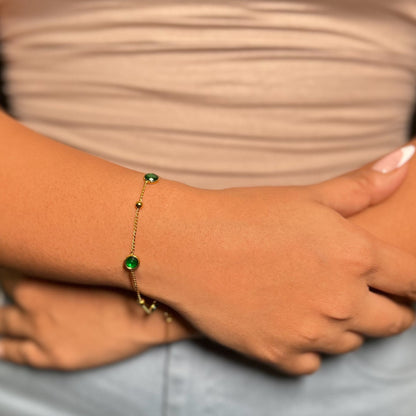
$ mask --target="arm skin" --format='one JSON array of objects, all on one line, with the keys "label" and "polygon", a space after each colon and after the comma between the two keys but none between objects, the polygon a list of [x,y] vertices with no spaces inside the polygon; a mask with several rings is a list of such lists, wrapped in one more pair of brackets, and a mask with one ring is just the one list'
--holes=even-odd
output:
[{"label": "arm skin", "polygon": [[[135,209],[134,204],[137,200],[143,181],[143,174],[119,166],[49,139],[28,129],[5,114],[0,112],[0,182],[1,186],[0,231],[0,265],[32,275],[57,280],[114,286],[130,289],[128,275],[121,266],[124,258],[129,254]],[[147,235],[146,225],[151,223],[154,228],[158,225],[162,228],[160,210],[169,210],[173,222],[177,213],[187,202],[187,186],[165,180],[155,185],[158,189],[147,189],[144,204],[151,200],[154,211],[150,212],[143,208],[139,224],[139,233]],[[139,240],[136,252],[143,256],[154,247],[142,247]]]},{"label": "arm skin", "polygon": [[[24,278],[16,273],[0,269],[0,281],[9,296],[14,299],[15,305],[0,309],[0,335],[6,337],[0,343],[0,356],[10,361],[35,367],[69,370],[83,369],[113,362],[142,352],[148,348],[163,343],[188,338],[195,335],[195,331],[177,315],[168,328],[161,314],[155,314],[150,317],[145,316],[137,306],[133,297],[118,291],[49,282],[31,278]],[[416,220],[413,212],[416,196],[416,160],[410,162],[407,177],[401,187],[388,199],[349,218],[353,222],[382,239],[416,255]],[[169,328],[168,339],[165,332]]]},{"label": "arm skin", "polygon": [[[368,286],[393,295],[415,298],[416,258],[375,238],[345,218],[385,199],[400,185],[408,170],[405,166],[386,174],[378,173],[366,167],[318,185],[302,187],[275,187],[233,188],[220,191],[204,191],[164,179],[147,189],[141,214],[136,251],[142,260],[137,275],[143,293],[166,304],[180,313],[202,332],[230,348],[272,364],[289,373],[302,374],[316,371],[320,364],[319,352],[338,354],[360,347],[364,336],[389,336],[407,329],[415,320],[411,308],[368,290]],[[0,182],[2,186],[0,197],[0,265],[31,276],[77,283],[129,287],[128,274],[122,269],[122,261],[129,253],[135,204],[142,185],[142,174],[113,164],[51,140],[31,131],[5,115],[0,115]]]}]

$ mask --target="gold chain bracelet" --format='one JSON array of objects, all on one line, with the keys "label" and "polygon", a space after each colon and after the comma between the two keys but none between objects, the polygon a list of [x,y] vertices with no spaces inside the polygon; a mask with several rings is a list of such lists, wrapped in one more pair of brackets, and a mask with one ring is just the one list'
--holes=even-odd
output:
[{"label": "gold chain bracelet", "polygon": [[[140,260],[135,254],[136,237],[137,231],[139,212],[143,205],[143,199],[144,193],[148,184],[152,184],[158,182],[159,176],[153,173],[148,173],[143,176],[144,181],[142,189],[138,200],[135,204],[136,210],[134,219],[133,232],[130,254],[125,259],[123,264],[125,268],[129,273],[131,284],[137,295],[137,303],[142,307],[146,314],[150,314],[157,309],[157,301],[153,299],[149,305],[147,305],[145,300],[142,296],[139,289],[135,272],[140,264]],[[171,320],[170,316],[165,313],[166,320]]]}]

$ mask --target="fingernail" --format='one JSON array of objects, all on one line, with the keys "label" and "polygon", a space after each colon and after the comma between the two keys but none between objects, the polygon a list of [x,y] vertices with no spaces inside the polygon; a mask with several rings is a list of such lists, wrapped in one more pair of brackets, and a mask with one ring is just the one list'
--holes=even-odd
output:
[{"label": "fingernail", "polygon": [[375,163],[372,167],[372,169],[383,174],[388,173],[392,171],[401,167],[411,159],[415,152],[415,145],[408,145],[398,149],[387,155]]}]

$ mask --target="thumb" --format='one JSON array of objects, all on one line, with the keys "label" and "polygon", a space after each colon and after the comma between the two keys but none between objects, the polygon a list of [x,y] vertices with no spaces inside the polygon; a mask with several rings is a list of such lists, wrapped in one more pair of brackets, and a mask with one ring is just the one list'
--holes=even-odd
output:
[{"label": "thumb", "polygon": [[396,191],[403,182],[407,174],[408,167],[407,162],[411,159],[415,152],[415,146],[410,144],[396,150],[377,161],[366,165],[361,168],[327,181],[311,186],[317,201],[335,210],[345,217],[348,217],[359,212],[372,205],[378,204]]}]

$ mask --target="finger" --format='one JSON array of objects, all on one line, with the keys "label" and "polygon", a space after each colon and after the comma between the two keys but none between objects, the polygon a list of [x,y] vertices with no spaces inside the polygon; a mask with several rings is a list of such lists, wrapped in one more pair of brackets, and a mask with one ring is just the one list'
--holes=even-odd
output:
[{"label": "finger", "polygon": [[367,164],[361,168],[330,180],[311,186],[311,188],[315,193],[317,200],[327,206],[335,210],[345,217],[348,217],[359,212],[372,205],[378,204],[397,190],[407,175],[407,163],[413,155],[416,148],[412,145],[407,145],[391,153],[374,163]]},{"label": "finger", "polygon": [[410,299],[416,300],[416,257],[400,249],[373,237],[374,250],[372,254],[376,257],[373,259],[374,267],[365,277],[368,286],[389,294],[396,295]]},{"label": "finger", "polygon": [[394,301],[383,295],[375,293],[369,292],[369,296],[367,296],[361,312],[357,317],[350,322],[350,330],[366,336],[375,337],[386,337],[398,334],[412,326],[415,320],[415,313],[412,308]]},{"label": "finger", "polygon": [[27,365],[35,367],[44,368],[48,366],[48,363],[44,354],[36,344],[28,340],[19,340],[8,338],[0,339],[0,359],[1,359],[22,365]]},{"label": "finger", "polygon": [[17,307],[13,305],[8,306],[0,307],[0,336],[23,337],[29,337],[31,333],[29,322],[27,317],[24,312]]},{"label": "finger", "polygon": [[297,376],[300,375],[312,374],[318,370],[321,364],[321,359],[320,355],[314,352],[306,352],[299,354],[295,355],[292,359],[285,360],[283,364],[279,365],[279,369],[280,369],[286,373]]},{"label": "finger", "polygon": [[347,331],[332,341],[327,341],[323,344],[315,347],[314,351],[321,353],[335,355],[344,354],[352,351],[357,349],[362,346],[364,341],[364,337],[360,334],[349,331]]}]

